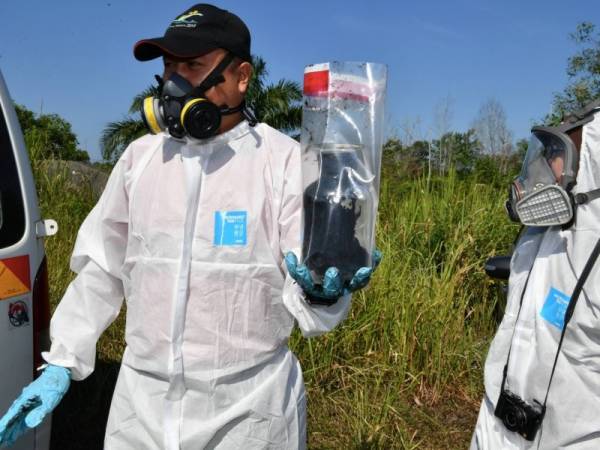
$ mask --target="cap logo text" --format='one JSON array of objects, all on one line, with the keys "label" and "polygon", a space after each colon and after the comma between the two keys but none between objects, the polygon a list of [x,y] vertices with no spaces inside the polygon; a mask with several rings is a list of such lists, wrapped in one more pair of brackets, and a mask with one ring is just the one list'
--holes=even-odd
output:
[{"label": "cap logo text", "polygon": [[194,17],[203,17],[203,15],[200,11],[196,10],[192,10],[176,18],[171,24],[169,28],[176,28],[181,27],[192,28],[198,25],[197,21],[191,19]]}]

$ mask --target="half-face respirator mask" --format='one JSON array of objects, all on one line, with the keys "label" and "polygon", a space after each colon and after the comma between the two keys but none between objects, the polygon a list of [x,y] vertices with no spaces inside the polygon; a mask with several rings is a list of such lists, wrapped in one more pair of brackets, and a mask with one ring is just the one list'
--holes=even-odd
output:
[{"label": "half-face respirator mask", "polygon": [[222,116],[236,113],[241,111],[252,127],[256,124],[256,120],[243,101],[240,105],[231,108],[225,105],[219,106],[207,99],[205,93],[213,87],[225,81],[222,73],[233,60],[235,55],[228,53],[224,58],[199,85],[195,87],[184,78],[176,73],[171,74],[165,82],[159,75],[155,75],[159,85],[160,96],[146,97],[142,103],[141,116],[148,129],[154,134],[166,131],[172,136],[180,139],[187,136],[197,139],[206,139],[216,134],[221,124]]},{"label": "half-face respirator mask", "polygon": [[532,128],[532,134],[520,175],[515,179],[510,188],[506,209],[510,219],[528,226],[570,226],[574,218],[576,208],[600,196],[600,189],[575,194],[571,192],[576,183],[576,178],[579,160],[579,150],[567,133],[592,120],[594,111],[589,111],[585,118],[574,123],[566,123],[558,127],[545,127],[537,126]]}]

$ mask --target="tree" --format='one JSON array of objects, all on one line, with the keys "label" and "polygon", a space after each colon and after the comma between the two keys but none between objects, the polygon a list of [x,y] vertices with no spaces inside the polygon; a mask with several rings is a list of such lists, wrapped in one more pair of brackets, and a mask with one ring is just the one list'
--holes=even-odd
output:
[{"label": "tree", "polygon": [[568,59],[567,72],[570,82],[561,93],[555,94],[553,102],[553,112],[545,119],[548,124],[555,125],[559,123],[564,116],[577,110],[594,100],[600,98],[600,32],[596,32],[596,26],[589,22],[582,22],[577,25],[575,32],[570,34],[570,38],[580,49]]},{"label": "tree", "polygon": [[452,168],[461,173],[467,173],[471,172],[479,153],[479,144],[475,136],[475,131],[471,129],[464,133],[453,131],[449,131],[445,133],[438,139],[434,139],[429,144],[431,151],[432,157],[440,174],[445,174]]},{"label": "tree", "polygon": [[294,81],[282,79],[273,84],[264,84],[268,74],[265,61],[261,57],[253,56],[253,75],[249,87],[246,100],[252,108],[258,119],[283,132],[297,134],[301,124],[302,110],[301,102],[302,98],[302,90],[300,84]]},{"label": "tree", "polygon": [[[403,147],[402,149],[401,158],[406,161],[407,172],[412,175],[421,175],[427,166],[427,185],[429,186],[431,175],[434,156],[432,153],[432,147],[431,142],[427,139],[431,132],[427,132],[427,137],[423,134],[421,125],[421,119],[417,117],[411,119],[405,118],[400,127],[402,131],[402,136],[401,140]],[[446,119],[450,120],[450,106],[448,100],[446,104],[448,106]],[[437,111],[441,109],[438,104]]]},{"label": "tree", "polygon": [[529,143],[528,139],[522,138],[516,142],[516,147],[515,156],[518,161],[524,161]]},{"label": "tree", "polygon": [[448,160],[448,166],[455,168],[458,173],[470,173],[474,168],[476,160],[479,155],[479,143],[476,138],[475,130],[471,129],[463,133],[459,132],[450,132],[443,136],[441,140],[443,142],[447,152],[451,159]]},{"label": "tree", "polygon": [[[252,56],[253,73],[246,97],[246,102],[253,110],[258,120],[266,123],[283,132],[296,135],[301,123],[301,105],[302,93],[300,85],[296,82],[283,79],[273,84],[267,84],[266,79],[268,74],[265,61],[260,57]],[[128,114],[123,120],[109,123],[103,131],[101,139],[101,147],[103,158],[108,161],[115,161],[130,143],[148,132],[142,120],[132,115],[139,113],[144,98],[159,94],[158,87],[152,86],[135,96],[129,109]]]},{"label": "tree", "polygon": [[434,127],[437,138],[435,149],[435,155],[434,159],[440,173],[446,173],[451,164],[452,158],[452,147],[447,144],[451,144],[450,139],[447,138],[451,125],[453,113],[452,109],[453,105],[453,101],[451,97],[446,97],[436,105],[434,112]]},{"label": "tree", "polygon": [[36,125],[36,121],[35,114],[24,106],[17,104],[14,105],[16,114],[23,132],[25,134],[26,130],[28,130],[32,128]]},{"label": "tree", "polygon": [[398,138],[393,137],[387,140],[384,144],[382,148],[382,165],[385,166],[396,164],[399,160],[401,153],[403,149],[403,145]]},{"label": "tree", "polygon": [[24,106],[15,104],[15,109],[28,147],[31,148],[33,142],[39,143],[35,147],[42,150],[41,154],[35,156],[43,159],[53,158],[65,160],[85,161],[89,161],[89,156],[87,152],[78,147],[78,140],[72,130],[71,124],[57,114],[42,114],[38,116]]},{"label": "tree", "polygon": [[422,174],[427,163],[429,144],[427,141],[414,141],[409,145],[405,145],[397,138],[391,138],[383,145],[382,154],[382,167],[389,172],[391,167],[394,173],[398,175],[415,177]]},{"label": "tree", "polygon": [[490,99],[483,103],[473,124],[476,138],[481,147],[481,152],[495,157],[499,160],[501,173],[506,174],[508,167],[508,161],[513,150],[512,137],[512,133],[508,128],[506,121],[506,115],[502,106],[496,99]]}]

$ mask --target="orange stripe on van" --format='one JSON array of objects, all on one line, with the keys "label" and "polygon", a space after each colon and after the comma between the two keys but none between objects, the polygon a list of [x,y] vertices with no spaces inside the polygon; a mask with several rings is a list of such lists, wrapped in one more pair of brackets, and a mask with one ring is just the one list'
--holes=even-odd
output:
[{"label": "orange stripe on van", "polygon": [[31,289],[31,285],[29,261],[28,255],[9,258],[0,260],[0,300],[28,293]]}]

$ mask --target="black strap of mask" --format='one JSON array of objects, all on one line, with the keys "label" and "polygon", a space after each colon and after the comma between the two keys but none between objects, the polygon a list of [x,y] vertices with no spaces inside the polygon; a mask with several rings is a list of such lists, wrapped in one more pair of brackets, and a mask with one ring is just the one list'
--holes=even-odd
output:
[{"label": "black strap of mask", "polygon": [[242,111],[242,113],[244,117],[248,122],[251,127],[253,127],[257,125],[258,121],[255,115],[253,110],[244,103],[244,107]]},{"label": "black strap of mask", "polygon": [[222,115],[230,115],[238,112],[243,111],[246,106],[244,101],[242,101],[239,105],[235,107],[222,106],[218,109]]},{"label": "black strap of mask", "polygon": [[215,86],[219,84],[224,82],[225,80],[222,74],[223,72],[229,65],[233,60],[235,56],[231,53],[228,52],[224,58],[221,61],[197,87],[196,86],[192,92],[192,96],[203,96],[206,91]]},{"label": "black strap of mask", "polygon": [[[205,92],[211,88],[225,81],[225,80],[222,74],[223,72],[235,58],[234,54],[228,52],[224,58],[221,61],[201,83],[201,84],[194,88],[191,94],[193,96],[204,96]],[[222,115],[230,115],[241,111],[244,117],[248,122],[250,126],[254,127],[258,122],[252,110],[247,106],[245,101],[242,101],[238,106],[234,107],[223,106],[219,108]],[[162,79],[158,81],[161,85]]]},{"label": "black strap of mask", "polygon": [[584,193],[579,193],[574,195],[574,200],[577,205],[582,205],[592,201],[598,198],[600,198],[600,188]]},{"label": "black strap of mask", "polygon": [[257,122],[258,122],[253,112],[246,104],[245,99],[237,106],[232,108],[225,106],[220,107],[220,113],[223,115],[228,115],[236,113],[241,111],[244,118],[249,124],[252,127],[256,126]]},{"label": "black strap of mask", "polygon": [[154,77],[158,84],[158,92],[161,93],[165,82],[163,78],[159,75],[157,73]]},{"label": "black strap of mask", "polygon": [[[546,411],[546,405],[552,381],[568,323],[572,316],[577,302],[584,285],[600,253],[600,238],[591,253],[577,282],[565,313],[564,323],[557,349],[547,389],[542,407],[542,411]],[[532,265],[523,289],[521,297],[521,301],[515,324],[506,362],[503,372],[503,377],[501,385],[501,391],[504,391],[508,370],[508,366],[514,335],[522,307],[524,297],[533,266]]]}]

